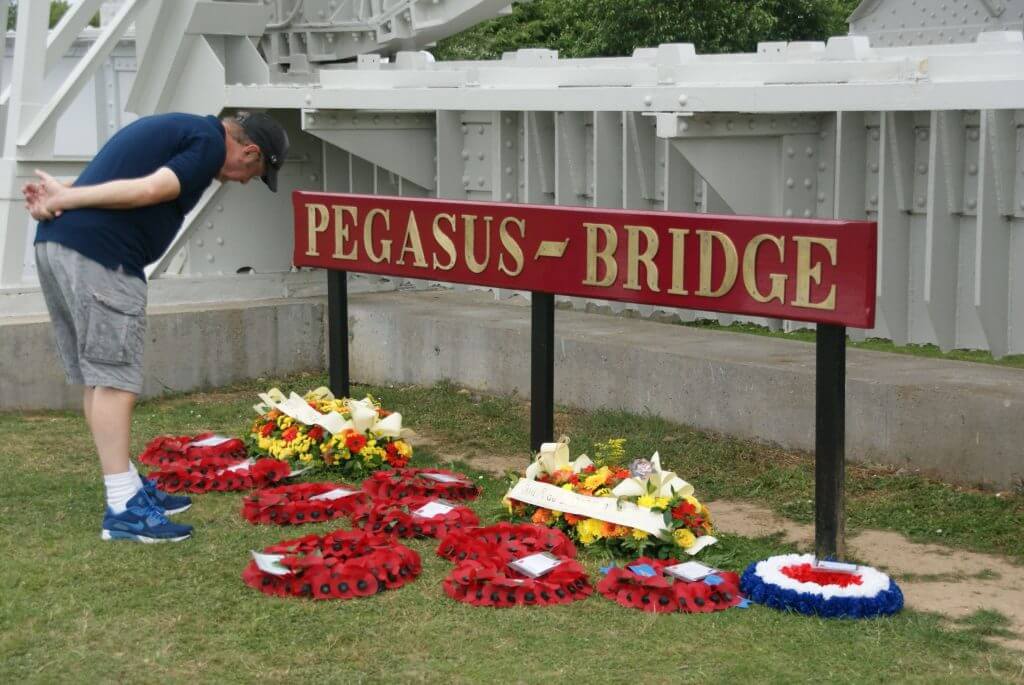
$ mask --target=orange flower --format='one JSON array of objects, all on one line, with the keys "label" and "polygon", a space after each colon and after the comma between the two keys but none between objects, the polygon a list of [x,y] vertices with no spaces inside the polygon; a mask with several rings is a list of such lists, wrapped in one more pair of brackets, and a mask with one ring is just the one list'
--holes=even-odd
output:
[{"label": "orange flower", "polygon": [[268,420],[274,420],[282,415],[279,410],[273,409],[267,415]]},{"label": "orange flower", "polygon": [[534,513],[531,520],[534,524],[545,525],[549,522],[550,518],[550,512],[547,510],[542,508],[538,508]]},{"label": "orange flower", "polygon": [[578,516],[568,513],[564,514],[567,524],[574,525],[587,519],[583,516]]},{"label": "orange flower", "polygon": [[601,533],[602,537],[614,537],[616,530],[617,526],[615,524],[607,522],[602,522],[601,527]]},{"label": "orange flower", "polygon": [[570,470],[562,469],[555,471],[552,475],[551,473],[552,482],[557,485],[561,485],[567,482],[570,482],[571,478],[574,474]]}]

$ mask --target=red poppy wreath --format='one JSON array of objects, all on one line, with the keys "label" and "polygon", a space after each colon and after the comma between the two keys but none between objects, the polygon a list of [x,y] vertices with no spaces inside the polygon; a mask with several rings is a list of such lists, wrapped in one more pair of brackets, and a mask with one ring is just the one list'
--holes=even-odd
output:
[{"label": "red poppy wreath", "polygon": [[252,493],[243,499],[242,516],[252,524],[294,525],[327,521],[344,516],[354,519],[364,515],[369,501],[368,495],[353,486],[326,482],[311,482],[267,488]]},{"label": "red poppy wreath", "polygon": [[468,476],[441,469],[427,469],[404,468],[385,471],[377,471],[363,482],[363,489],[377,500],[395,500],[407,497],[438,497],[453,501],[464,501],[476,499],[480,493],[480,488],[470,480]]},{"label": "red poppy wreath", "polygon": [[479,519],[473,510],[466,506],[454,504],[435,497],[407,497],[394,501],[374,502],[354,524],[368,532],[394,534],[404,538],[417,537],[443,537],[453,531],[474,527],[479,524]]},{"label": "red poppy wreath", "polygon": [[369,534],[359,531],[340,530],[324,536],[311,535],[279,543],[266,548],[262,553],[253,553],[253,559],[241,575],[246,584],[268,595],[311,597],[317,599],[350,599],[369,596],[410,583],[421,573],[421,560],[416,552],[394,541],[393,537]]},{"label": "red poppy wreath", "polygon": [[571,540],[561,530],[532,524],[499,523],[491,526],[451,532],[441,540],[436,552],[441,558],[456,562],[467,560],[494,559],[503,559],[509,561],[523,555],[538,552],[549,552],[558,556],[575,559],[577,552]]},{"label": "red poppy wreath", "polygon": [[504,560],[485,559],[461,561],[444,580],[443,589],[450,598],[476,606],[487,606],[501,608],[516,606],[544,606],[556,604],[567,604],[586,598],[593,591],[583,567],[576,561],[567,557],[559,557],[557,567],[541,577],[529,577],[510,568]]},{"label": "red poppy wreath", "polygon": [[231,467],[211,466],[202,459],[187,466],[169,466],[150,472],[145,476],[156,483],[157,487],[166,492],[186,491],[192,493],[219,492],[243,490],[266,487],[283,480],[292,474],[291,468],[287,463],[271,458],[263,458],[252,463],[242,462]]},{"label": "red poppy wreath", "polygon": [[211,467],[228,467],[247,459],[247,451],[242,440],[235,438],[222,438],[208,432],[192,436],[160,436],[149,442],[138,457],[140,462],[149,466],[160,467],[172,465],[182,465],[203,460]]},{"label": "red poppy wreath", "polygon": [[254,463],[247,459],[246,450],[241,440],[216,436],[210,432],[193,436],[164,436],[153,439],[139,456],[140,463],[156,467],[145,476],[166,492],[188,491],[195,494],[213,491],[235,491],[267,486],[287,478],[292,470],[286,463],[273,459],[260,459]]},{"label": "red poppy wreath", "polygon": [[699,580],[688,581],[666,576],[664,569],[680,564],[679,560],[671,559],[660,560],[642,557],[621,567],[612,567],[597,586],[598,593],[623,606],[650,612],[706,613],[723,610],[739,604],[743,601],[739,588],[739,577],[736,573],[717,571]]}]

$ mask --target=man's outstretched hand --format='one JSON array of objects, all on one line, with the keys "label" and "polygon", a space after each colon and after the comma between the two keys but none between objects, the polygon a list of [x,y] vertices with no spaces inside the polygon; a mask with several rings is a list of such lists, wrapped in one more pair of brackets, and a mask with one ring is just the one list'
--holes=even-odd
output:
[{"label": "man's outstretched hand", "polygon": [[37,169],[35,173],[40,181],[26,183],[22,189],[26,204],[25,205],[31,216],[38,221],[49,220],[61,215],[63,210],[60,200],[60,195],[66,191],[67,187],[45,172]]}]

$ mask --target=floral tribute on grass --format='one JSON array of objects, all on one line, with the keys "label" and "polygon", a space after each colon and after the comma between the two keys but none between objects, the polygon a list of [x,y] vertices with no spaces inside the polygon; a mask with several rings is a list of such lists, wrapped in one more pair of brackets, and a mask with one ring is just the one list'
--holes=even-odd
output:
[{"label": "floral tribute on grass", "polygon": [[680,552],[694,555],[715,542],[710,511],[694,495],[694,487],[670,471],[663,471],[658,452],[649,460],[637,459],[624,467],[624,440],[616,439],[597,445],[597,463],[584,454],[570,462],[567,437],[558,442],[545,444],[523,478],[517,478],[503,500],[512,521],[525,521],[559,528],[584,547],[597,547],[617,557],[651,556],[663,559],[673,558]]},{"label": "floral tribute on grass", "polygon": [[479,523],[479,519],[475,512],[467,506],[459,505],[434,497],[417,497],[413,496],[390,501],[375,500],[362,514],[356,524],[367,532],[395,534],[403,538],[443,537],[451,532],[476,527]]},{"label": "floral tribute on grass", "polygon": [[141,463],[154,467],[171,466],[202,460],[208,465],[225,467],[234,465],[246,459],[248,455],[244,442],[237,438],[227,438],[218,436],[210,431],[193,436],[160,436],[150,441],[138,457]]},{"label": "floral tribute on grass", "polygon": [[374,498],[380,500],[396,500],[408,497],[438,497],[453,501],[468,501],[476,499],[480,493],[480,489],[468,476],[443,469],[427,468],[403,468],[376,472],[363,482],[363,489]]},{"label": "floral tribute on grass", "polygon": [[571,540],[560,529],[530,524],[514,524],[503,522],[491,526],[458,531],[449,534],[441,540],[436,551],[439,557],[456,562],[485,559],[503,559],[507,562],[520,556],[540,552],[549,552],[558,556],[568,558],[576,558],[577,551]]},{"label": "floral tribute on grass", "polygon": [[460,561],[443,582],[444,592],[453,599],[476,606],[503,608],[514,606],[544,606],[558,604],[568,604],[585,598],[593,592],[584,568],[572,558],[554,556],[557,564],[553,569],[539,577],[534,577],[510,568],[506,559],[488,559]]},{"label": "floral tribute on grass", "polygon": [[292,470],[287,464],[270,459],[248,460],[244,444],[240,439],[217,436],[209,432],[194,436],[164,436],[153,439],[138,457],[141,463],[156,467],[145,476],[162,490],[168,492],[186,491],[192,493],[235,491],[269,486],[291,476]]},{"label": "floral tribute on grass", "polygon": [[295,525],[333,520],[343,516],[352,519],[364,516],[369,505],[369,497],[356,487],[338,483],[317,482],[297,484],[263,489],[248,495],[243,501],[242,516],[252,524]]},{"label": "floral tribute on grass", "polygon": [[740,604],[743,600],[740,594],[740,579],[736,573],[717,571],[702,578],[691,581],[666,576],[665,569],[679,566],[680,562],[675,559],[657,559],[641,557],[620,567],[612,567],[596,588],[601,595],[625,607],[650,612],[706,613],[723,610]]},{"label": "floral tribute on grass", "polygon": [[337,398],[322,386],[301,397],[294,393],[287,397],[276,388],[259,395],[262,402],[254,407],[259,416],[252,424],[248,440],[250,451],[286,462],[327,469],[350,479],[360,479],[379,469],[404,467],[408,464],[413,452],[411,445],[401,437],[402,429],[402,415],[385,409],[370,396],[360,400]]},{"label": "floral tribute on grass", "polygon": [[413,581],[421,573],[421,560],[416,552],[394,541],[392,537],[342,530],[323,536],[311,535],[266,547],[261,553],[253,552],[253,559],[241,575],[246,584],[268,595],[310,597],[317,599],[348,599],[371,596],[379,592],[398,588]]},{"label": "floral tribute on grass", "polygon": [[889,576],[871,567],[819,561],[811,554],[790,554],[776,556],[751,564],[743,573],[741,583],[742,589],[752,601],[780,610],[832,618],[866,618],[895,614],[901,610],[904,602],[901,590]]}]

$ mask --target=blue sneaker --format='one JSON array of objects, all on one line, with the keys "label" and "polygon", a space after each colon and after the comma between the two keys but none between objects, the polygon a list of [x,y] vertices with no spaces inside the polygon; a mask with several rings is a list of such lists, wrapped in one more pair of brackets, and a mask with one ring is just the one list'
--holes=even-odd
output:
[{"label": "blue sneaker", "polygon": [[157,488],[155,483],[145,478],[141,478],[143,485],[143,489],[152,501],[159,507],[163,509],[168,516],[183,512],[190,508],[192,504],[192,500],[186,496],[177,496],[162,491]]},{"label": "blue sneaker", "polygon": [[191,537],[192,526],[170,523],[163,510],[156,505],[144,490],[140,490],[128,501],[126,510],[118,515],[108,508],[104,517],[101,538],[105,540],[123,539],[146,543],[173,542],[181,541]]}]

